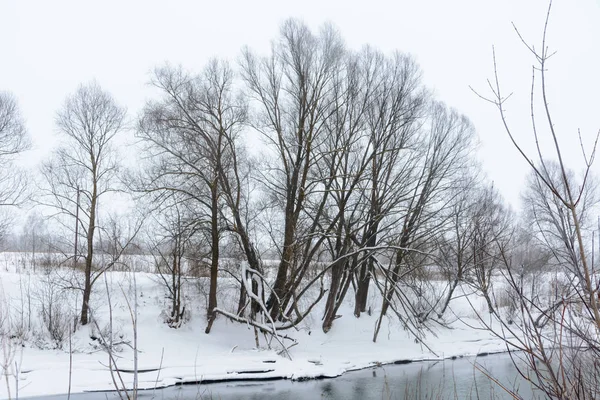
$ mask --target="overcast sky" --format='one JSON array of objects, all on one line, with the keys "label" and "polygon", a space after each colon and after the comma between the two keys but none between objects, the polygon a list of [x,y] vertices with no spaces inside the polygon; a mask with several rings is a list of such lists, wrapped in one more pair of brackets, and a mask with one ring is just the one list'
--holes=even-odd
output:
[{"label": "overcast sky", "polygon": [[[412,54],[423,68],[425,82],[439,98],[471,118],[480,136],[479,156],[486,172],[508,201],[518,207],[521,187],[527,168],[511,145],[494,108],[472,94],[469,85],[485,93],[487,78],[493,77],[492,44],[496,47],[501,82],[506,93],[515,92],[506,108],[516,136],[529,150],[533,144],[529,126],[529,99],[533,59],[516,36],[510,22],[515,23],[529,42],[539,45],[548,2],[544,0],[460,0],[330,1],[326,0],[216,1],[56,1],[0,0],[0,90],[9,90],[17,96],[34,143],[34,150],[26,156],[31,165],[44,156],[55,141],[54,115],[68,94],[73,92],[80,83],[95,79],[135,116],[152,93],[147,86],[150,70],[166,61],[199,71],[208,59],[215,56],[236,60],[243,44],[265,53],[284,19],[297,16],[314,28],[331,21],[339,28],[349,47],[356,48],[368,43],[386,52],[398,50]],[[566,148],[568,164],[580,171],[578,127],[588,148],[600,126],[600,0],[555,0],[549,26],[549,44],[557,53],[548,65],[549,89],[552,109],[562,145]],[[549,146],[549,136],[542,140]]]}]

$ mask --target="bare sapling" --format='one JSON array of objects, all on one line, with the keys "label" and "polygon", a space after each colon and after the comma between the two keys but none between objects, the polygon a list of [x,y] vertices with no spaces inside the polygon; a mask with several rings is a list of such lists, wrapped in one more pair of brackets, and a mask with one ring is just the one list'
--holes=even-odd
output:
[{"label": "bare sapling", "polygon": [[[586,235],[586,228],[589,223],[588,209],[597,196],[592,171],[600,130],[595,135],[595,139],[589,145],[583,143],[581,132],[577,132],[581,150],[580,160],[584,166],[581,176],[577,178],[569,169],[558,125],[554,121],[555,110],[551,110],[548,75],[549,61],[555,53],[548,48],[547,40],[552,4],[550,0],[545,19],[540,47],[530,45],[513,24],[516,34],[534,58],[530,96],[531,136],[536,144],[533,154],[528,154],[517,131],[509,119],[507,111],[510,95],[503,92],[495,50],[493,54],[494,77],[488,81],[490,96],[477,95],[497,108],[503,128],[514,147],[532,170],[526,195],[526,206],[532,218],[532,227],[538,240],[551,252],[555,270],[546,272],[549,280],[555,273],[567,282],[566,288],[546,307],[534,298],[535,294],[523,287],[509,251],[502,245],[500,254],[506,267],[508,285],[512,288],[518,299],[521,323],[516,326],[500,322],[499,327],[487,326],[506,341],[508,349],[521,349],[528,370],[520,371],[524,377],[533,372],[538,380],[529,380],[549,397],[561,399],[579,399],[596,398],[600,392],[598,381],[599,374],[594,361],[599,355],[600,316],[597,280],[589,250],[591,244]],[[545,138],[551,145],[551,152],[543,151],[541,144]]]}]

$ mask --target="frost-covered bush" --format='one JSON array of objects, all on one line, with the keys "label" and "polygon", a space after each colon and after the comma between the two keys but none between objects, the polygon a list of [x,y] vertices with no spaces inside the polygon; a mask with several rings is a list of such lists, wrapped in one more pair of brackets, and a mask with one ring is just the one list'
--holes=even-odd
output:
[{"label": "frost-covered bush", "polygon": [[69,299],[67,291],[61,284],[60,277],[55,273],[52,272],[47,274],[42,275],[34,291],[33,296],[37,299],[41,325],[42,330],[37,332],[38,340],[38,344],[43,344],[47,339],[57,348],[62,348],[69,335],[69,331],[72,327],[74,319],[74,311],[69,306]]}]

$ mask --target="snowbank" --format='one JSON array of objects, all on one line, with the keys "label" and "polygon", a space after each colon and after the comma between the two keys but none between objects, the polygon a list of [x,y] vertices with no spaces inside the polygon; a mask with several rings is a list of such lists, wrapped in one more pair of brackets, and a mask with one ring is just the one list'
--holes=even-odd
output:
[{"label": "snowbank", "polygon": [[[260,348],[256,349],[254,332],[250,327],[229,321],[220,315],[208,336],[204,332],[206,322],[204,312],[205,298],[203,294],[205,282],[200,277],[187,283],[186,310],[191,311],[190,319],[179,329],[171,329],[164,323],[161,314],[168,304],[164,289],[157,277],[149,273],[136,273],[138,310],[139,388],[163,387],[186,382],[207,382],[248,379],[305,379],[337,376],[347,371],[383,364],[412,360],[429,360],[502,351],[506,350],[505,343],[486,330],[472,328],[480,325],[470,302],[483,313],[486,308],[485,301],[473,295],[455,299],[445,317],[446,327],[433,322],[429,326],[433,332],[428,333],[425,341],[431,350],[415,339],[392,317],[384,321],[377,343],[371,342],[380,298],[373,294],[370,300],[374,315],[353,316],[350,301],[340,309],[341,318],[337,319],[329,333],[325,335],[320,328],[322,311],[317,308],[297,330],[285,332],[299,343],[290,349],[291,360],[277,353],[277,348],[268,349],[265,337],[260,336]],[[20,365],[18,379],[19,397],[68,393],[71,370],[71,393],[114,389],[108,365],[108,356],[98,344],[98,332],[92,325],[78,329],[71,339],[72,360],[69,353],[69,339],[65,338],[61,349],[52,349],[53,341],[38,334],[27,333],[24,347],[14,348],[14,360]],[[19,270],[6,260],[0,267],[0,279],[3,288],[2,315],[13,309],[11,327],[17,322],[30,326],[31,331],[40,330],[43,323],[40,310],[42,296],[49,285],[47,275],[29,270]],[[132,339],[132,324],[126,299],[133,300],[132,275],[123,271],[106,273],[107,280],[96,284],[92,302],[93,314],[102,330],[107,327],[109,315],[106,299],[106,286],[111,296],[115,340],[127,343]],[[125,343],[117,354],[117,364],[126,385],[133,383],[133,350]],[[235,304],[235,295],[224,283],[219,306]],[[78,299],[76,292],[59,300],[74,314]],[[0,382],[0,398],[7,398],[9,394],[5,379]],[[9,376],[10,394],[14,396],[16,388],[14,376]],[[64,286],[72,277],[62,275],[58,279]],[[3,344],[5,356],[13,342]]]}]

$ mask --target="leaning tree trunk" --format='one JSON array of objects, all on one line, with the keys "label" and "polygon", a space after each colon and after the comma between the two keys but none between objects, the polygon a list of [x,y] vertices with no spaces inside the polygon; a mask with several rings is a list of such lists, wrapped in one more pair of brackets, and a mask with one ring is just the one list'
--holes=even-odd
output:
[{"label": "leaning tree trunk", "polygon": [[451,283],[449,289],[446,299],[438,315],[438,317],[442,317],[448,307],[450,302],[452,298],[452,296],[460,281],[459,277],[457,276]]},{"label": "leaning tree trunk", "polygon": [[331,267],[331,281],[330,288],[327,299],[325,309],[325,313],[322,326],[323,332],[326,333],[331,329],[334,320],[336,316],[336,301],[340,288],[343,269],[346,263],[343,259],[338,261]]},{"label": "leaning tree trunk", "polygon": [[407,233],[412,229],[406,229],[400,242],[400,250],[397,251],[394,269],[391,274],[392,275],[385,279],[389,279],[389,283],[387,286],[387,290],[383,297],[382,307],[376,326],[373,338],[373,342],[376,342],[383,318],[387,313],[389,307],[392,302],[394,294],[396,293],[396,285],[399,279],[400,270],[406,254],[405,250],[410,240],[410,234]]},{"label": "leaning tree trunk", "polygon": [[338,288],[339,287],[337,295],[334,298],[334,303],[330,312],[326,316],[325,320],[323,324],[323,329],[326,334],[331,328],[334,320],[338,317],[337,313],[340,307],[343,302],[351,283],[353,279],[353,269],[356,264],[357,256],[354,256],[351,262],[345,261],[343,264],[343,271],[339,280]]}]

